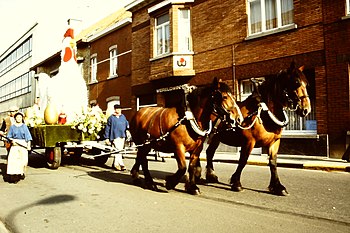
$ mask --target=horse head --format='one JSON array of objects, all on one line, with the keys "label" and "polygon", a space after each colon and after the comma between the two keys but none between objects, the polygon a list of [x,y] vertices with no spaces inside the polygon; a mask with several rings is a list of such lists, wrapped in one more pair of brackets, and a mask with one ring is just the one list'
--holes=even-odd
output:
[{"label": "horse head", "polygon": [[212,93],[211,98],[214,112],[218,114],[219,117],[228,122],[233,123],[237,122],[240,123],[243,121],[243,117],[241,113],[240,109],[236,102],[234,98],[230,87],[220,79],[221,80],[217,80],[217,78],[214,78],[214,80],[212,84]]},{"label": "horse head", "polygon": [[307,90],[308,82],[303,72],[304,67],[297,68],[294,62],[292,62],[289,68],[286,73],[286,76],[284,92],[284,98],[287,104],[287,107],[291,110],[295,110],[297,114],[303,117],[307,116],[311,111],[311,104]]}]

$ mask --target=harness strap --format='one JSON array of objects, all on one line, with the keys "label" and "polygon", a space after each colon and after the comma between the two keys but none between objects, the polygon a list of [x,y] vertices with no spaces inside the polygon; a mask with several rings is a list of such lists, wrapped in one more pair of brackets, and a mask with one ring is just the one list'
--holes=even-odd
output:
[{"label": "harness strap", "polygon": [[186,118],[186,116],[185,116],[179,120],[169,131],[162,135],[158,138],[154,138],[152,139],[151,140],[150,135],[151,134],[147,133],[149,137],[146,141],[142,144],[135,145],[136,149],[138,147],[142,147],[142,146],[151,144],[152,143],[161,141],[166,139],[166,137],[168,137],[172,131],[174,131],[177,127],[181,125],[182,123]]},{"label": "harness strap", "polygon": [[289,120],[288,115],[286,113],[284,109],[283,110],[284,117],[285,119],[284,121],[280,121],[268,108],[266,104],[263,102],[261,102],[260,105],[265,112],[266,110],[268,114],[272,121],[278,125],[278,126],[285,127],[287,124],[288,126]]},{"label": "harness strap", "polygon": [[258,118],[261,124],[263,122],[260,116],[261,112],[262,111],[266,111],[268,114],[271,120],[276,124],[281,127],[286,127],[284,126],[288,125],[289,121],[288,115],[286,113],[284,109],[283,112],[285,120],[284,121],[280,121],[268,108],[266,104],[264,102],[260,102],[259,104],[259,108],[258,109],[254,114],[256,114],[256,117],[251,124],[247,127],[243,127],[240,125],[238,125],[239,128],[245,130],[252,128]]},{"label": "harness strap", "polygon": [[263,107],[259,106],[258,110],[255,112],[256,116],[252,123],[247,127],[243,127],[239,124],[238,123],[238,127],[243,130],[247,130],[252,128],[258,119],[261,124],[263,123],[261,118],[260,116],[262,109],[262,108]]}]

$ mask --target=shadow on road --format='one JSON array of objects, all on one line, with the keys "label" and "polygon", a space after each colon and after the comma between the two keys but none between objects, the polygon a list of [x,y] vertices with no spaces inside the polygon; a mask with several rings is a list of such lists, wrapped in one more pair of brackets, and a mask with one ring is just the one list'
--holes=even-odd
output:
[{"label": "shadow on road", "polygon": [[1,173],[2,176],[4,181],[7,182],[7,176],[6,172],[7,168],[7,164],[3,163],[0,163],[0,167]]},{"label": "shadow on road", "polygon": [[[129,171],[119,172],[115,172],[111,170],[112,171],[95,171],[87,172],[88,175],[94,178],[102,180],[108,182],[115,182],[136,186],[138,186],[144,189],[147,189],[146,184],[145,186],[144,178],[141,170],[139,179],[133,179],[130,174]],[[168,172],[156,171],[152,170],[151,173],[155,184],[158,188],[159,189],[155,191],[162,192],[168,192],[165,188],[165,177],[173,174]]]},{"label": "shadow on road", "polygon": [[75,201],[76,197],[72,195],[55,195],[50,197],[42,199],[36,202],[29,204],[25,205],[14,210],[5,218],[6,225],[11,226],[10,229],[12,233],[20,232],[17,228],[15,224],[14,220],[17,214],[22,212],[23,211],[36,206],[41,205],[54,205],[66,202]]}]

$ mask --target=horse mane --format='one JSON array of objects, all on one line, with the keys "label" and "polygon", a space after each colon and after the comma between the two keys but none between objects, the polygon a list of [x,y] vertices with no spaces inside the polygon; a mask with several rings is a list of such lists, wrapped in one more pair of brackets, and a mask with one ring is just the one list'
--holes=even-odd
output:
[{"label": "horse mane", "polygon": [[265,102],[274,101],[280,98],[282,94],[283,90],[285,86],[284,82],[286,82],[287,74],[287,70],[281,70],[278,74],[272,75],[267,78],[259,87],[259,91],[262,97]]},{"label": "horse mane", "polygon": [[187,100],[189,104],[189,107],[192,109],[200,104],[200,99],[205,96],[209,96],[211,94],[211,90],[210,86],[202,86],[195,89],[190,93],[187,96]]},{"label": "horse mane", "polygon": [[[212,83],[212,84],[204,86],[201,86],[197,88],[187,95],[187,100],[189,103],[190,108],[193,109],[194,107],[200,105],[199,100],[205,97],[210,97],[215,89],[216,88],[214,83]],[[218,91],[232,93],[231,89],[226,83],[219,81],[219,87]]]}]

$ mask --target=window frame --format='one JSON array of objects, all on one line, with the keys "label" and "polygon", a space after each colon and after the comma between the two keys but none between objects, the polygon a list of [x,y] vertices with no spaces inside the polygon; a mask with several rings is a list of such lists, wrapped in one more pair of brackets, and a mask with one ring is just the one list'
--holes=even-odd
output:
[{"label": "window frame", "polygon": [[350,16],[350,0],[346,0],[346,16]]},{"label": "window frame", "polygon": [[[170,26],[170,13],[168,12],[164,12],[166,13],[161,14],[154,18],[154,40],[153,38],[154,44],[153,48],[154,50],[154,57],[158,57],[170,54],[171,33]],[[165,22],[159,25],[157,25],[157,23],[160,17],[164,16],[166,15],[169,17],[168,18],[167,22]],[[161,51],[159,53],[159,50],[158,45],[159,47],[158,38],[158,29],[161,29],[162,36],[161,39],[162,41],[160,47]],[[166,44],[166,32],[168,32],[169,39],[168,42],[168,47]],[[166,29],[167,27],[168,31]]]},{"label": "window frame", "polygon": [[90,84],[92,83],[96,83],[98,82],[97,77],[97,54],[93,54],[92,56],[91,54],[90,61],[90,78],[89,82]]},{"label": "window frame", "polygon": [[3,102],[22,95],[30,93],[32,90],[32,84],[31,82],[32,78],[32,74],[31,72],[27,72],[23,74],[5,84],[0,87],[0,102]]},{"label": "window frame", "polygon": [[3,59],[0,62],[0,76],[4,75],[6,73],[13,68],[27,59],[32,56],[32,39],[33,41],[32,35],[25,40],[15,49],[10,53]]},{"label": "window frame", "polygon": [[[178,27],[178,52],[183,53],[188,53],[193,51],[192,47],[191,38],[191,10],[188,8],[179,8],[178,11],[178,23],[177,21]],[[188,17],[187,19],[181,18],[181,12],[183,11],[187,11],[188,13]],[[183,27],[183,25],[187,25],[187,28]],[[186,49],[184,48],[187,47]]]},{"label": "window frame", "polygon": [[[276,4],[276,27],[271,28],[267,30],[266,21],[266,1],[269,1],[267,0],[248,0],[246,1],[247,5],[248,25],[248,39],[258,37],[256,36],[261,36],[266,35],[277,32],[291,29],[296,28],[296,26],[294,22],[294,18],[293,16],[292,22],[288,23],[289,24],[282,25],[282,0],[274,0]],[[261,30],[257,32],[252,33],[252,29],[251,16],[252,16],[251,9],[251,3],[256,1],[260,1],[261,26]],[[293,12],[294,10],[294,4],[293,0],[289,0],[293,3]],[[294,12],[293,15],[294,17]]]},{"label": "window frame", "polygon": [[113,78],[118,77],[118,52],[117,47],[116,45],[109,47],[110,63],[110,68],[109,78]]}]

